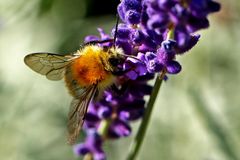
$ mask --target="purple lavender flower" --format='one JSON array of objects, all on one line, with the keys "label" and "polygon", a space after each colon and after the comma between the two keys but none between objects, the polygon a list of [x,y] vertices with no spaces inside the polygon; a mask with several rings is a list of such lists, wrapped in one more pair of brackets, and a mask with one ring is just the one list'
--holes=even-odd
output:
[{"label": "purple lavender flower", "polygon": [[[98,45],[110,47],[114,45],[123,49],[124,53],[128,56],[121,67],[125,71],[123,75],[117,77],[116,89],[121,92],[120,94],[111,89],[105,91],[101,100],[97,102],[93,102],[90,106],[85,120],[84,129],[87,134],[85,142],[75,146],[74,150],[77,155],[91,155],[95,160],[106,159],[104,152],[101,147],[103,142],[108,139],[119,138],[129,136],[131,132],[130,122],[139,119],[143,116],[145,108],[145,103],[144,96],[151,95],[152,87],[146,83],[153,78],[155,73],[162,76],[165,80],[168,74],[176,74],[180,72],[182,68],[180,64],[177,60],[177,56],[183,54],[196,45],[201,36],[194,32],[209,27],[209,22],[207,18],[208,14],[219,11],[221,6],[218,3],[211,0],[131,0],[122,0],[117,9],[119,16],[122,21],[118,26],[117,33],[114,27],[110,35],[105,33],[102,29],[98,29],[100,36],[87,36],[84,42],[89,42],[99,40],[113,39],[116,33],[116,40],[115,44],[111,42]],[[107,123],[105,133],[100,132],[103,123]]]},{"label": "purple lavender flower", "polygon": [[87,138],[85,142],[86,143],[79,144],[75,146],[74,145],[74,150],[75,154],[80,155],[85,155],[89,153],[91,153],[90,157],[91,156],[92,156],[94,160],[102,160],[106,159],[106,157],[102,149],[102,142],[103,142],[101,137],[94,129],[91,129],[87,130]]},{"label": "purple lavender flower", "polygon": [[[102,28],[99,28],[97,29],[100,35],[100,37],[94,35],[90,35],[85,37],[84,42],[85,44],[90,42],[97,41],[111,40],[112,38],[107,34],[106,34]],[[99,44],[99,46],[105,47],[109,47],[113,45],[114,44],[110,41],[105,43]]]},{"label": "purple lavender flower", "polygon": [[142,10],[141,0],[124,0],[120,3],[122,4],[119,4],[118,8],[118,12],[120,16],[123,21],[123,22],[128,23],[134,25],[134,24],[138,24],[140,23],[141,15],[141,8]]},{"label": "purple lavender flower", "polygon": [[146,54],[140,52],[137,57],[142,61],[145,62],[146,67],[149,73],[151,73],[160,72],[162,69],[163,65],[159,62],[156,54],[152,52],[146,52]]},{"label": "purple lavender flower", "polygon": [[143,62],[136,59],[129,57],[131,58],[127,58],[125,63],[123,67],[123,69],[127,71],[125,75],[130,79],[134,80],[137,79],[138,76],[142,76],[146,74],[147,73],[147,69],[145,64]]}]

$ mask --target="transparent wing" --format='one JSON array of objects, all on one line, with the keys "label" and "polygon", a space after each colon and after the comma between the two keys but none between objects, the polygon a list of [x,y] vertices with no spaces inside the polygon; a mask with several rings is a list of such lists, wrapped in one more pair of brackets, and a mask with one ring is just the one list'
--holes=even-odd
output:
[{"label": "transparent wing", "polygon": [[65,67],[76,57],[68,55],[69,56],[65,56],[52,53],[33,53],[26,56],[25,56],[24,60],[25,64],[31,68],[31,69],[40,74],[45,75],[50,80],[58,80],[62,79],[64,75]]},{"label": "transparent wing", "polygon": [[81,96],[72,100],[68,116],[68,143],[70,144],[74,144],[78,136],[84,122],[85,115],[88,109],[88,106],[91,100],[94,96],[96,92],[97,88],[97,86],[95,85],[84,89],[84,91]]}]

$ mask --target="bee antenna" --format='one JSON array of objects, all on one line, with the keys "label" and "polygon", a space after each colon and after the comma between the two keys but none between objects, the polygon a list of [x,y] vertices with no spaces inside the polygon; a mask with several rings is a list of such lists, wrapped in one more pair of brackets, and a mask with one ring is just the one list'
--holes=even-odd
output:
[{"label": "bee antenna", "polygon": [[115,28],[115,30],[113,42],[114,48],[116,47],[116,41],[118,28],[119,21],[119,17],[117,13],[116,15],[116,19],[117,17]]}]

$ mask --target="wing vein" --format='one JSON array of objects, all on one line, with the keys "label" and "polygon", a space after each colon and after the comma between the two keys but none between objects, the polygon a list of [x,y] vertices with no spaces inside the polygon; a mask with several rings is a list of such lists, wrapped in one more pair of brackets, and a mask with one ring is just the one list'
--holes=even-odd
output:
[{"label": "wing vein", "polygon": [[77,56],[73,56],[67,55],[68,56],[53,54],[55,53],[34,53],[27,55],[24,59],[25,64],[31,68],[31,69],[40,74],[44,75],[50,80],[58,80],[62,79],[64,75],[65,67],[71,63],[73,59],[77,58]]},{"label": "wing vein", "polygon": [[73,100],[70,107],[68,125],[68,141],[70,144],[74,144],[81,129],[84,122],[85,116],[87,112],[89,104],[91,100],[95,94],[97,89],[97,86],[95,85],[93,86],[91,86],[85,89],[85,91],[82,95],[81,97],[77,97],[73,99]]}]

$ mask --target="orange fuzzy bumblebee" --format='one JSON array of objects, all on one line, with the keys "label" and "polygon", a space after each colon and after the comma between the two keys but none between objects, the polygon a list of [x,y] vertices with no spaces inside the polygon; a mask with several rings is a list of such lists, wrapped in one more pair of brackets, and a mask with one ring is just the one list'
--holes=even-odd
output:
[{"label": "orange fuzzy bumblebee", "polygon": [[123,62],[124,58],[123,57],[122,50],[114,47],[110,48],[106,48],[100,47],[96,45],[87,45],[83,47],[83,49],[79,50],[75,53],[70,55],[60,55],[52,53],[33,53],[25,56],[24,60],[25,64],[38,73],[46,76],[50,80],[60,80],[64,77],[67,87],[70,93],[73,97],[68,116],[68,142],[71,144],[75,143],[77,136],[78,136],[84,121],[84,117],[87,111],[89,103],[94,96],[95,98],[97,94],[113,84],[115,78],[114,74],[118,72],[118,65]]},{"label": "orange fuzzy bumblebee", "polygon": [[88,46],[83,49],[84,50],[78,51],[78,55],[82,55],[77,58],[66,68],[65,79],[67,86],[70,90],[70,93],[74,96],[78,96],[78,92],[74,90],[76,84],[82,87],[87,87],[98,84],[97,85],[100,90],[105,88],[109,86],[113,83],[114,79],[114,77],[112,73],[114,71],[114,67],[110,65],[108,61],[110,57],[113,57],[113,54],[110,54],[110,51],[104,51],[103,48],[95,46]]}]

